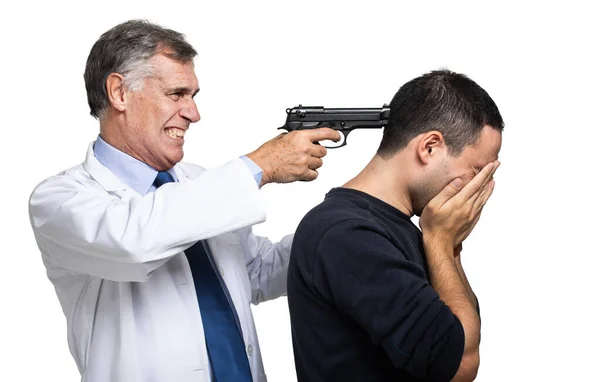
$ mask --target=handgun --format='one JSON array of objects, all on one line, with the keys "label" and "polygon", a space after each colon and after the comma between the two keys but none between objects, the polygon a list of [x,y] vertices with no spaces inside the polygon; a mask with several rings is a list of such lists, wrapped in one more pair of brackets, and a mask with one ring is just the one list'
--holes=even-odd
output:
[{"label": "handgun", "polygon": [[328,148],[337,148],[345,146],[349,133],[355,129],[362,128],[382,128],[387,125],[389,116],[389,106],[385,103],[382,108],[325,108],[321,106],[300,106],[286,109],[287,117],[285,124],[277,129],[284,129],[290,132],[297,130],[302,130],[326,127],[339,131],[343,136],[343,141],[338,146],[324,146]]}]

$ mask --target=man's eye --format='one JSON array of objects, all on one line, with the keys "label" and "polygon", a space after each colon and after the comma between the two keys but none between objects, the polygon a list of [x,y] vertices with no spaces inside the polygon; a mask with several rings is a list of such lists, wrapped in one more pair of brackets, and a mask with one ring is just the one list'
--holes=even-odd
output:
[{"label": "man's eye", "polygon": [[176,92],[178,93],[174,93],[170,94],[170,99],[171,97],[174,101],[178,101],[182,96],[183,98],[183,94],[180,92]]}]

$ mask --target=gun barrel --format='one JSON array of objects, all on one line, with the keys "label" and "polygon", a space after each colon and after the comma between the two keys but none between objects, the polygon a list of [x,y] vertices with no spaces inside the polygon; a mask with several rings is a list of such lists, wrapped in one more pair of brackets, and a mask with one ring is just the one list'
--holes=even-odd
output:
[{"label": "gun barrel", "polygon": [[389,117],[389,109],[386,104],[383,108],[326,108],[318,106],[312,106],[304,107],[300,106],[287,110],[289,120],[310,122],[341,121],[378,121],[386,119]]}]

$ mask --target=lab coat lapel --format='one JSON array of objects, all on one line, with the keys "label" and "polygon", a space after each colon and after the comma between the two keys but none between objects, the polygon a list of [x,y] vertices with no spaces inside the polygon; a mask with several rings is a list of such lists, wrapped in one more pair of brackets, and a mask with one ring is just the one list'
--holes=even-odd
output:
[{"label": "lab coat lapel", "polygon": [[90,175],[95,180],[108,192],[121,191],[126,191],[129,187],[124,183],[106,167],[100,163],[96,157],[95,157],[93,148],[94,144],[92,141],[89,146],[83,166],[84,168]]}]

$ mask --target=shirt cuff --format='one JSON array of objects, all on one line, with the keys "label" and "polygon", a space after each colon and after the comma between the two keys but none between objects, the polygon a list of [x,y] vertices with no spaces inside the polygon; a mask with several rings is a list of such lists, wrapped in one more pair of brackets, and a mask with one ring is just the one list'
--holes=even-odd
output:
[{"label": "shirt cuff", "polygon": [[245,164],[248,168],[249,170],[252,174],[257,184],[259,187],[262,179],[262,169],[253,161],[246,156],[241,156],[240,158]]}]

